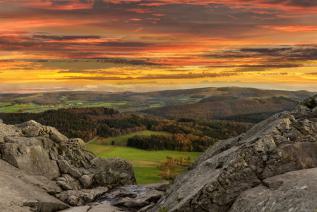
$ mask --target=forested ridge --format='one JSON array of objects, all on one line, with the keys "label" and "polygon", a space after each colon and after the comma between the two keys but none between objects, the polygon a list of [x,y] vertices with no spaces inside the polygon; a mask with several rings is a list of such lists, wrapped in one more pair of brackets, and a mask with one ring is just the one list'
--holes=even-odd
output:
[{"label": "forested ridge", "polygon": [[0,114],[0,118],[5,122],[9,124],[18,124],[30,120],[34,120],[45,125],[52,126],[56,128],[69,137],[78,137],[88,141],[96,137],[112,137],[134,132],[145,130],[162,131],[171,133],[171,136],[158,136],[142,137],[142,136],[131,138],[129,142],[129,146],[145,149],[155,150],[162,149],[166,149],[186,151],[202,151],[219,140],[238,135],[247,130],[250,126],[249,124],[227,121],[200,121],[189,119],[170,120],[152,116],[132,113],[121,113],[113,109],[105,108],[78,108],[76,109],[64,109],[47,111],[42,113],[6,113]]}]

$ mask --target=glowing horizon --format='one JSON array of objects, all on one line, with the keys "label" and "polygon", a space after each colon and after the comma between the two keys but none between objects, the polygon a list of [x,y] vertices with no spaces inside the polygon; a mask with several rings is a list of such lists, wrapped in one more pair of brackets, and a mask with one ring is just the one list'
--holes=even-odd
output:
[{"label": "glowing horizon", "polygon": [[110,91],[144,91],[215,86],[239,86],[272,89],[303,90],[317,91],[317,2],[296,0],[252,0],[248,1],[238,0],[152,0],[0,0],[0,92],[17,92],[22,93],[42,91],[85,90]]}]

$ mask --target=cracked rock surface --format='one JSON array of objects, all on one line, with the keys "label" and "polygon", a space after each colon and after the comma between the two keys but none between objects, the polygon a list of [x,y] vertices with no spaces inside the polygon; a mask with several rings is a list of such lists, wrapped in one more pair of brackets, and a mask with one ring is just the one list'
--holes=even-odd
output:
[{"label": "cracked rock surface", "polygon": [[178,177],[164,197],[149,211],[167,211],[171,212],[202,211],[224,212],[229,211],[316,211],[317,193],[316,185],[317,177],[317,155],[317,113],[316,106],[310,107],[300,106],[294,111],[277,114],[266,120],[256,125],[246,133],[234,138],[219,142],[210,148],[202,155],[188,172]]},{"label": "cracked rock surface", "polygon": [[117,188],[111,191],[104,194],[94,202],[85,206],[75,207],[62,211],[64,212],[116,212],[120,211],[127,212],[146,212],[153,207],[156,202],[162,197],[168,186],[168,183],[158,183],[160,184],[142,185],[130,185]]},{"label": "cracked rock surface", "polygon": [[316,195],[317,191],[317,168],[312,169],[308,169],[290,172],[270,178],[264,180],[264,184],[243,192],[235,202],[229,212],[237,212],[244,211],[248,212],[259,211],[294,211],[299,212],[314,211],[317,207]]},{"label": "cracked rock surface", "polygon": [[121,186],[135,184],[135,179],[132,167],[128,162],[118,159],[105,159],[97,158],[92,154],[86,151],[82,148],[84,143],[81,139],[69,139],[63,135],[54,128],[42,125],[34,121],[29,121],[25,123],[17,125],[7,125],[1,122],[0,123],[0,211],[40,211],[47,212],[65,209],[71,206],[80,206],[94,201],[105,193],[114,188]]}]

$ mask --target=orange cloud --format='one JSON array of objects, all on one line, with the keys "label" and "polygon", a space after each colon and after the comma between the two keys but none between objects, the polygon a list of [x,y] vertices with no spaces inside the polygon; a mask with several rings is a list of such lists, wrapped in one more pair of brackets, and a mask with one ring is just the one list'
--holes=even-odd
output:
[{"label": "orange cloud", "polygon": [[[100,82],[111,79],[128,83],[144,84],[150,80],[173,84],[188,84],[192,81],[198,84],[207,79],[211,81],[246,82],[264,82],[296,82],[303,84],[317,79],[308,73],[315,72],[317,58],[316,54],[317,18],[317,4],[313,1],[287,0],[180,0],[157,0],[153,1],[141,0],[34,0],[0,0],[0,65],[0,84],[17,83],[38,83],[60,81],[70,85],[86,85],[87,81]],[[17,72],[26,75],[20,82],[15,76]]]},{"label": "orange cloud", "polygon": [[317,26],[313,25],[310,26],[306,25],[291,25],[287,26],[268,26],[264,28],[270,28],[274,30],[285,32],[313,32],[317,31]]}]

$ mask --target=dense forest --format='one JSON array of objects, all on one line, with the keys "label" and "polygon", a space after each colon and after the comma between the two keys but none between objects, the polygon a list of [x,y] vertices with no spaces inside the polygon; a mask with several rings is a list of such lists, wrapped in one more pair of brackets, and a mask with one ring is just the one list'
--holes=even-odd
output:
[{"label": "dense forest", "polygon": [[128,140],[127,146],[141,149],[150,150],[172,150],[194,152],[202,152],[208,147],[217,142],[217,139],[206,136],[203,137],[190,134],[172,134],[171,136],[165,135],[140,136],[134,136]]},{"label": "dense forest", "polygon": [[30,120],[34,120],[42,124],[52,126],[56,128],[69,137],[79,137],[86,141],[89,141],[97,136],[102,137],[111,137],[144,130],[163,131],[171,133],[172,136],[135,137],[129,140],[130,146],[146,149],[166,149],[186,151],[202,151],[220,139],[224,139],[241,134],[247,130],[250,126],[249,124],[227,121],[199,121],[188,119],[170,120],[147,115],[127,113],[121,113],[115,110],[107,108],[82,108],[80,109],[64,109],[47,111],[42,113],[6,113],[0,114],[0,118],[5,122],[9,124],[18,124]]}]

